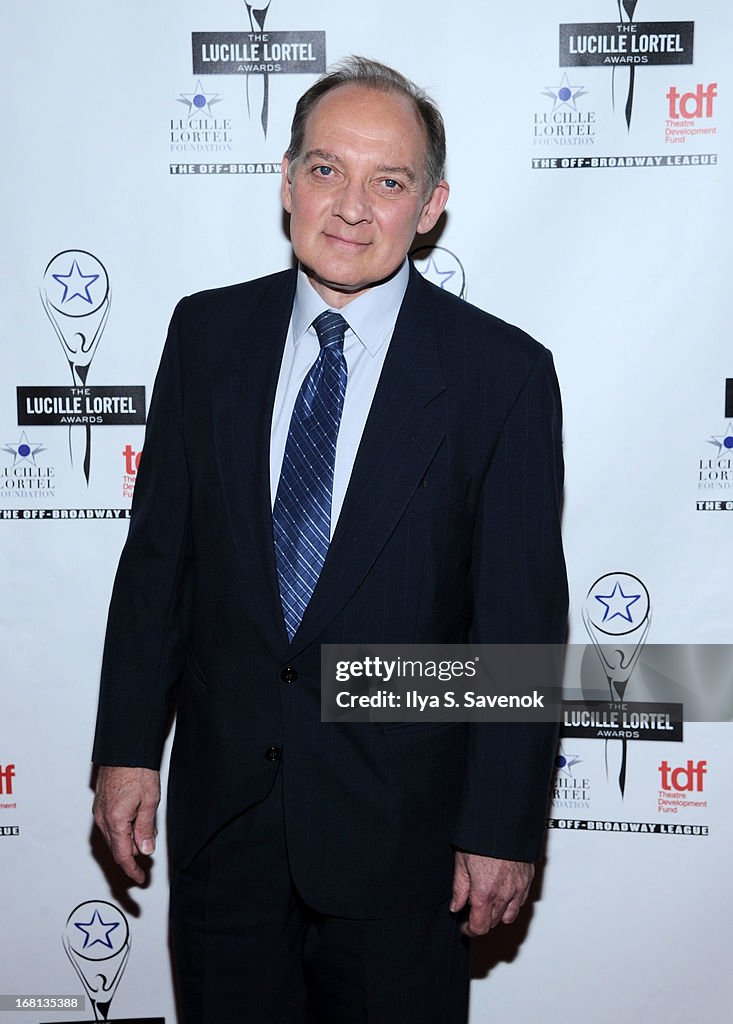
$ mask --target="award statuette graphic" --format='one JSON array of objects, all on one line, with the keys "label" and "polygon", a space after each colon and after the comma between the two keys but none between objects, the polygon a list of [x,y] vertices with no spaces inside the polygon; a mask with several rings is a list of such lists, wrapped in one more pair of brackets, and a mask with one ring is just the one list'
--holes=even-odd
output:
[{"label": "award statuette graphic", "polygon": [[[40,290],[41,300],[47,315],[54,328],[70,367],[74,388],[86,386],[89,368],[107,321],[110,307],[110,289],[108,275],[102,263],[91,253],[81,250],[65,250],[52,258],[45,270]],[[72,466],[81,464],[87,484],[89,483],[91,452],[91,425],[69,425],[69,447]]]},{"label": "award statuette graphic", "polygon": [[78,905],[70,914],[63,934],[62,941],[67,955],[81,981],[93,1007],[95,1021],[107,1021],[111,1002],[123,974],[130,952],[130,939],[127,921],[123,913],[113,904],[103,901],[88,901]]},{"label": "award statuette graphic", "polygon": [[[608,684],[611,703],[623,702],[630,677],[642,651],[650,627],[651,617],[651,603],[647,588],[639,578],[624,572],[611,572],[597,579],[588,592],[583,610],[583,620],[599,659]],[[625,789],[627,752],[627,740],[622,738],[621,761],[618,778],[622,797]],[[609,741],[606,739],[606,769],[608,774]]]},{"label": "award statuette graphic", "polygon": [[[633,106],[635,79],[635,67],[633,63],[626,68],[612,67],[612,102],[614,111],[616,104],[616,74],[621,75],[628,71],[628,84],[626,100],[624,110],[627,127],[630,131]],[[617,0],[619,19],[620,24],[632,24],[638,0]]]},{"label": "award statuette graphic", "polygon": [[[272,0],[269,0],[263,7],[258,7],[244,0],[248,15],[252,33],[263,33],[266,17]],[[266,71],[261,75],[262,83],[262,92],[260,120],[265,138],[267,134],[269,115],[269,76]],[[248,74],[246,80],[246,94],[248,114],[251,118],[250,83],[252,76]]]}]

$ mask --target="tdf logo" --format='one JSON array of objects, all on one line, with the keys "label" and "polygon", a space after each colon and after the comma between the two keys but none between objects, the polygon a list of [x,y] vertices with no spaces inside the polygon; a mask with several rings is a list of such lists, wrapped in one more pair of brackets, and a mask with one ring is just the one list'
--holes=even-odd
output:
[{"label": "tdf logo", "polygon": [[666,759],[662,761],[659,768],[662,789],[666,791],[687,792],[703,792],[703,778],[707,771],[707,760],[701,760],[696,763],[689,759],[685,766],[671,768]]},{"label": "tdf logo", "polygon": [[675,86],[671,86],[665,97],[669,100],[669,111],[668,115],[670,119],[683,119],[688,120],[713,117],[714,100],[717,96],[717,83],[712,83],[705,87],[701,84],[697,85],[695,91],[680,93]]},{"label": "tdf logo", "polygon": [[8,764],[3,767],[0,765],[0,796],[5,795],[12,795],[13,791],[13,780],[15,776],[15,764]]}]

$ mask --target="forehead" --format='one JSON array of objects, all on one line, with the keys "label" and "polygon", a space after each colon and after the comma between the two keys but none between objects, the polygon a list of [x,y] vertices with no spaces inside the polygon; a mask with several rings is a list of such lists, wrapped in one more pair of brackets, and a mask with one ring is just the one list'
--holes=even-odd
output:
[{"label": "forehead", "polygon": [[305,150],[320,145],[322,137],[341,139],[346,146],[355,146],[361,149],[383,146],[408,148],[414,151],[414,159],[422,162],[426,147],[426,133],[412,98],[397,92],[387,92],[367,87],[358,83],[346,83],[331,90],[320,99],[309,114],[305,127]]}]

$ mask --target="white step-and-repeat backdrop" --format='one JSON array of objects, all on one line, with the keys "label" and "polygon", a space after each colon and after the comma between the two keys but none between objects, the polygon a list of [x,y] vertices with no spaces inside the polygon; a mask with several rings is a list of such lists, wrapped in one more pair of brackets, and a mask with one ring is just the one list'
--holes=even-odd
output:
[{"label": "white step-and-repeat backdrop", "polygon": [[[728,663],[696,646],[661,673],[638,658],[654,644],[725,645],[731,638],[730,584],[733,513],[733,351],[730,344],[731,218],[731,6],[708,0],[527,0],[513,4],[413,0],[348,7],[333,0],[274,0],[260,7],[237,0],[86,1],[5,0],[2,106],[3,245],[0,249],[2,372],[0,379],[0,521],[2,701],[0,715],[0,862],[3,950],[0,960],[0,1016],[18,1022],[93,1020],[92,1001],[108,1004],[109,1019],[175,1018],[167,946],[165,845],[161,845],[147,889],[126,888],[91,833],[89,756],[107,600],[127,524],[151,387],[170,311],[182,294],[279,270],[291,260],[279,204],[279,168],[295,100],[326,65],[353,51],[393,64],[432,92],[444,111],[449,133],[450,205],[441,230],[415,253],[419,268],[435,283],[525,328],[554,351],[564,397],[567,476],[565,523],[572,598],[571,640],[586,646],[585,667],[609,683],[609,704],[596,718],[568,713],[558,757],[545,865],[523,920],[477,944],[471,1021],[485,1022],[721,1024],[729,1019],[733,755],[726,723],[675,722],[669,708],[703,685],[720,721],[732,717]],[[16,999],[86,995],[85,1008],[39,1002],[14,1010]]]}]

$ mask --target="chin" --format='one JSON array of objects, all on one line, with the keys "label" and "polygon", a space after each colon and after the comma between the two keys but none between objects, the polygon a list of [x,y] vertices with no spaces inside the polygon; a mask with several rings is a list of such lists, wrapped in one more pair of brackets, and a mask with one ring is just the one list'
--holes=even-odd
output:
[{"label": "chin", "polygon": [[338,268],[329,267],[320,270],[312,268],[305,268],[307,275],[316,283],[333,290],[349,293],[361,290],[370,284],[365,283],[361,275],[339,272]]}]

